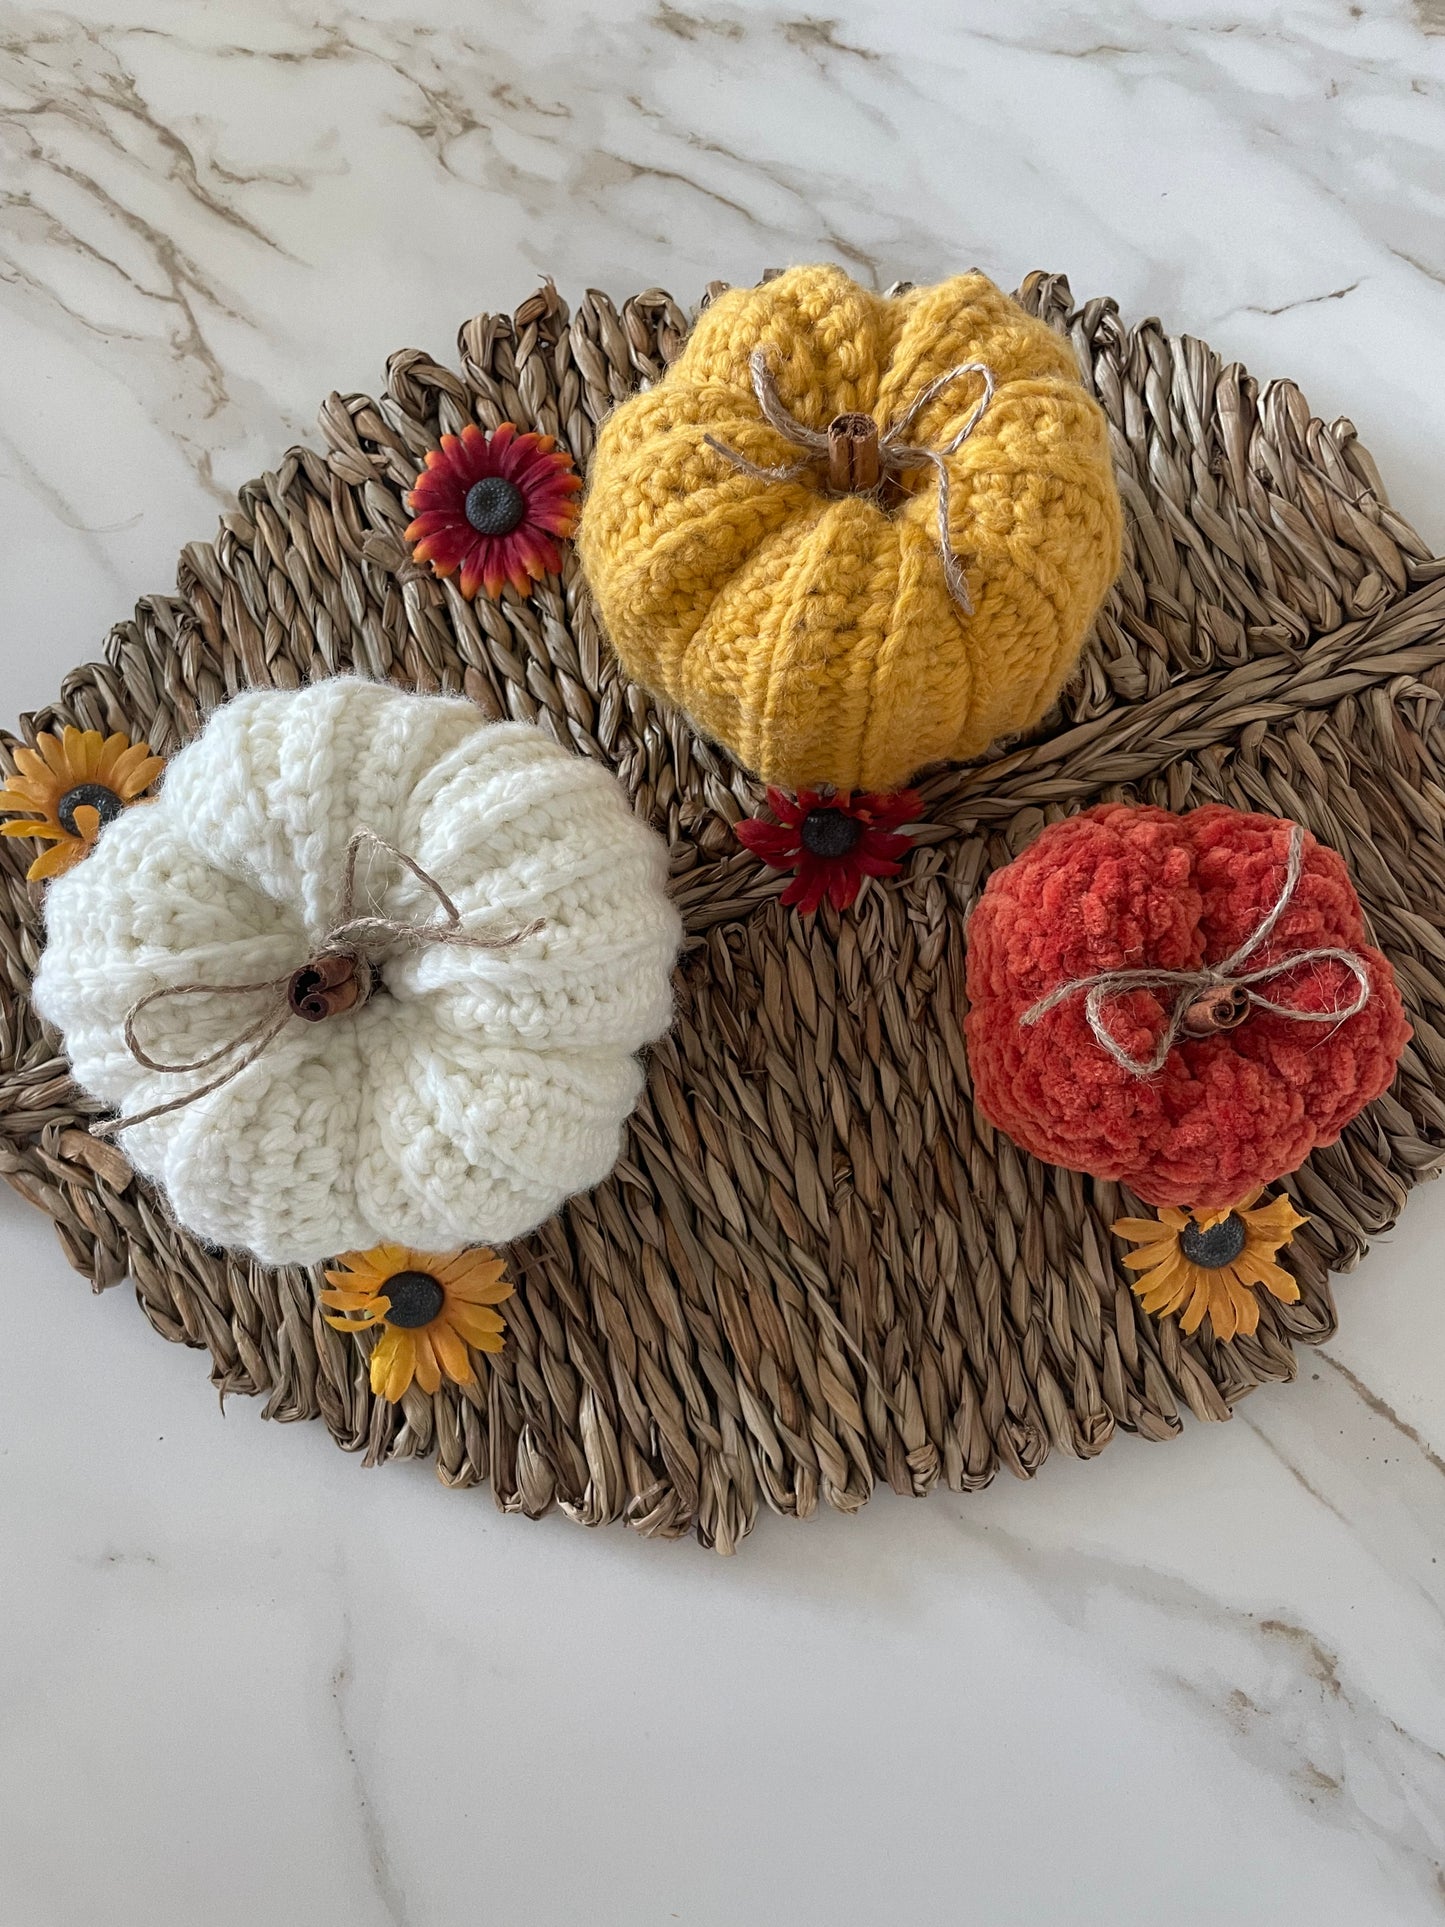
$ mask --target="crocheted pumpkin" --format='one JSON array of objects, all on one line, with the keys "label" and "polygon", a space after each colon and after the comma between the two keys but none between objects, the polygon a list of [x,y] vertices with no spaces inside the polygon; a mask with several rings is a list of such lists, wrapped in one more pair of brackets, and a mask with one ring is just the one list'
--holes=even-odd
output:
[{"label": "crocheted pumpkin", "polygon": [[1120,519],[1103,414],[1081,385],[1072,348],[976,272],[889,298],[861,288],[835,267],[808,267],[718,297],[700,318],[682,354],[654,388],[618,406],[600,428],[578,539],[586,574],[611,640],[629,674],[681,707],[748,768],[786,789],[896,790],[927,763],[968,757],[1038,720],[1054,699],[1120,563]]},{"label": "crocheted pumpkin", "polygon": [[[104,831],[92,856],[48,890],[48,941],[34,983],[38,1010],[62,1031],[78,1082],[126,1115],[187,1098],[219,1073],[221,1087],[124,1131],[121,1141],[135,1167],[162,1186],[179,1221],[210,1243],[247,1248],[266,1263],[307,1262],[389,1240],[430,1249],[515,1238],[610,1170],[643,1078],[633,1053],[667,1028],[679,920],[665,892],[666,852],[597,763],[567,753],[532,725],[485,723],[471,704],[343,678],[295,692],[248,692],[216,712],[199,738],[171,761],[157,802],[128,810]],[[363,828],[393,847],[360,849],[354,917],[338,915],[350,843]],[[246,1067],[245,1031],[276,1032]],[[137,1061],[125,1034],[129,1012],[137,1045],[160,1071]],[[154,998],[166,986],[204,986]]]},{"label": "crocheted pumpkin", "polygon": [[[1040,1159],[1126,1184],[1149,1204],[1221,1208],[1298,1167],[1316,1147],[1331,1144],[1362,1108],[1386,1089],[1410,1032],[1390,965],[1368,942],[1358,901],[1341,858],[1285,820],[1209,805],[1179,817],[1159,808],[1107,804],[1047,828],[1024,854],[991,876],[969,923],[967,1048],[977,1103],[987,1118]],[[1186,975],[1227,963],[1243,948],[1249,953],[1224,971],[1230,984],[1189,986]],[[1261,942],[1248,945],[1285,894],[1286,905]],[[1154,979],[1135,988],[1108,981],[1129,970]],[[1175,1024],[1178,1034],[1156,1070],[1150,1066]],[[1292,846],[1297,849],[1298,881],[1287,893]],[[1091,980],[1102,977],[1092,1011],[1104,1039],[1090,1022]],[[1356,1013],[1328,1022],[1310,1016],[1353,1009]],[[1325,949],[1353,958],[1308,956]]]}]

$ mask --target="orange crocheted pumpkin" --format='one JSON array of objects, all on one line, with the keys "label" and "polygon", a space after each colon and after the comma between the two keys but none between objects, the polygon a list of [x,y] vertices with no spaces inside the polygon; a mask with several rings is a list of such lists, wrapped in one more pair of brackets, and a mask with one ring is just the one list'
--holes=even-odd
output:
[{"label": "orange crocheted pumpkin", "polygon": [[[1359,903],[1341,858],[1284,820],[1210,805],[1180,816],[1155,808],[1110,803],[1049,827],[1021,857],[992,875],[969,924],[967,1046],[976,1099],[985,1115],[1030,1153],[1056,1164],[1122,1182],[1150,1204],[1221,1208],[1298,1167],[1315,1147],[1331,1144],[1363,1107],[1387,1088],[1410,1032],[1390,964],[1368,941]],[[1223,1011],[1185,1021],[1189,973],[1205,974],[1246,947],[1284,894],[1288,901],[1266,936],[1227,974],[1236,987],[1220,986]],[[1292,891],[1285,885],[1297,841],[1299,875]],[[1121,972],[1154,979],[1130,987],[1113,982]],[[1173,1019],[1180,1031],[1156,1067]],[[1091,1020],[1089,986],[1101,989]]]}]

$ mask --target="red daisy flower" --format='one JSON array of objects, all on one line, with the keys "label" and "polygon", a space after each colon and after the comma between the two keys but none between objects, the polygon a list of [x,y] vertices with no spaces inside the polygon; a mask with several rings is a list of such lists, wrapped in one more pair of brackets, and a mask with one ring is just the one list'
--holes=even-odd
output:
[{"label": "red daisy flower", "polygon": [[519,595],[527,595],[533,581],[562,566],[555,537],[571,536],[576,526],[581,482],[569,454],[549,436],[521,432],[504,422],[489,437],[471,423],[460,436],[444,435],[440,448],[426,454],[426,469],[406,499],[415,519],[405,531],[416,561],[429,563],[436,576],[448,576],[461,568],[460,591],[470,601],[481,588],[494,599],[508,580]]},{"label": "red daisy flower", "polygon": [[736,834],[741,844],[771,867],[797,872],[780,897],[784,905],[796,905],[801,915],[813,914],[826,896],[836,910],[844,910],[854,902],[865,876],[896,876],[913,838],[898,832],[898,826],[921,817],[921,799],[911,789],[893,794],[855,793],[845,798],[833,792],[800,791],[794,800],[771,786],[767,791],[767,801],[778,822],[756,817],[736,824]]}]

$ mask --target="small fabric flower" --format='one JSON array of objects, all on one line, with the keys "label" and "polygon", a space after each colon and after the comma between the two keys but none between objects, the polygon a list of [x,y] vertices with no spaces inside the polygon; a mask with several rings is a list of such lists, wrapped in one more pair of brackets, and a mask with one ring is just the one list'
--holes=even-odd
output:
[{"label": "small fabric flower", "polygon": [[1232,1207],[1205,1212],[1163,1207],[1155,1220],[1124,1218],[1113,1224],[1115,1234],[1141,1247],[1124,1258],[1126,1266],[1145,1275],[1130,1282],[1146,1311],[1156,1315],[1179,1314],[1182,1331],[1193,1334],[1208,1313],[1215,1336],[1222,1341],[1256,1332],[1260,1309],[1252,1287],[1261,1286],[1282,1303],[1296,1302],[1301,1294],[1295,1277],[1273,1260],[1307,1218],[1298,1214],[1284,1194],[1255,1210],[1262,1186]]},{"label": "small fabric flower", "polygon": [[434,1254],[391,1243],[368,1251],[345,1254],[325,1275],[331,1288],[319,1293],[326,1322],[342,1332],[385,1327],[370,1356],[370,1382],[373,1393],[395,1403],[414,1380],[428,1396],[439,1389],[443,1376],[460,1386],[477,1382],[472,1351],[497,1352],[503,1350],[504,1317],[494,1308],[514,1294],[504,1275],[504,1262],[482,1246],[451,1254]]},{"label": "small fabric flower", "polygon": [[405,532],[416,562],[427,563],[440,578],[460,570],[460,592],[470,601],[481,588],[494,599],[508,581],[520,596],[528,593],[533,581],[562,567],[556,537],[569,537],[575,529],[582,483],[569,454],[549,436],[519,432],[512,423],[501,423],[489,437],[470,423],[460,436],[444,435],[440,449],[427,452],[425,469],[406,499],[415,518]]},{"label": "small fabric flower", "polygon": [[0,823],[0,836],[28,836],[52,845],[29,866],[28,880],[45,880],[69,869],[91,851],[101,829],[142,793],[164,769],[163,759],[153,756],[146,742],[135,743],[119,732],[103,738],[99,731],[65,727],[60,736],[41,732],[34,751],[21,745],[13,751],[17,771],[0,786],[0,814],[25,813],[25,820]]},{"label": "small fabric flower", "polygon": [[746,819],[735,826],[740,843],[772,868],[796,871],[780,900],[806,916],[815,912],[825,897],[840,911],[854,903],[865,876],[885,877],[898,874],[912,839],[897,827],[920,817],[922,803],[915,792],[907,790],[892,794],[854,793],[846,797],[830,792],[803,790],[794,799],[770,786],[766,797],[777,822],[761,818]]}]

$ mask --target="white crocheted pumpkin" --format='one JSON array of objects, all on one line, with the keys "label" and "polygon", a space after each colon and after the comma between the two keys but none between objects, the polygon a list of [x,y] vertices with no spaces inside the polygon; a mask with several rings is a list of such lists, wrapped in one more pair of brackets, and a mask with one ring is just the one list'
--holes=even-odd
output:
[{"label": "white crocheted pumpkin", "polygon": [[[643,1078],[634,1053],[668,1027],[679,920],[665,893],[666,852],[606,771],[525,724],[486,724],[471,704],[343,678],[294,692],[248,692],[224,707],[169,765],[158,799],[111,822],[89,859],[51,885],[46,902],[48,941],[34,984],[38,1010],[62,1031],[78,1082],[127,1116],[175,1100],[228,1066],[181,1075],[146,1069],[127,1047],[125,1021],[135,1002],[163,986],[280,983],[314,956],[336,921],[349,840],[364,828],[414,860],[453,900],[466,936],[506,939],[540,921],[540,929],[503,949],[425,941],[383,945],[367,999],[318,1023],[288,1016],[260,1056],[219,1088],[122,1134],[132,1164],[163,1188],[179,1221],[208,1242],[251,1250],[266,1264],[310,1262],[391,1240],[433,1249],[520,1236],[611,1169]],[[184,994],[150,1002],[134,1021],[143,1052],[163,1064],[189,1063],[224,1045],[270,1009],[265,994]],[[358,909],[412,927],[444,920],[438,895],[393,858],[374,851],[358,865]]]}]

